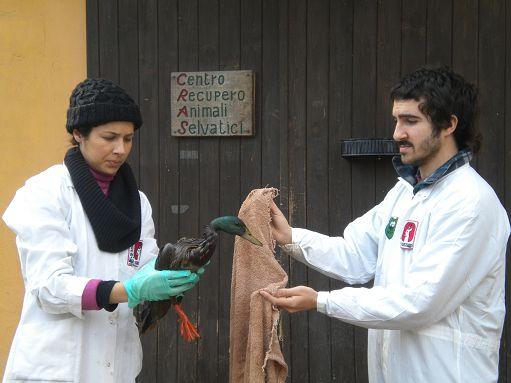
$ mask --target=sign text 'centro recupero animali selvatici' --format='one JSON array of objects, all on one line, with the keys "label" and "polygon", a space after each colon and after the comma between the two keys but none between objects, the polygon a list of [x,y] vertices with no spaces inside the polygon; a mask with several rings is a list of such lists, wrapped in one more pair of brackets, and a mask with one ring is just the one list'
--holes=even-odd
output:
[{"label": "sign text 'centro recupero animali selvatici'", "polygon": [[249,70],[234,71],[176,72],[171,73],[171,134],[178,137],[225,136],[254,136],[253,121],[254,95],[254,72]]}]

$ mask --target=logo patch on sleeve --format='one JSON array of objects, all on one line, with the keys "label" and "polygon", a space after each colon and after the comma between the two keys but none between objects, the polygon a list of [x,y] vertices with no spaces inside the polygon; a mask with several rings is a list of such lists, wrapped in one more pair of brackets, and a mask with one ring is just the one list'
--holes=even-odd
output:
[{"label": "logo patch on sleeve", "polygon": [[127,265],[133,267],[138,267],[140,264],[140,260],[142,252],[143,241],[138,241],[132,246],[128,249],[128,252]]},{"label": "logo patch on sleeve", "polygon": [[404,225],[403,230],[401,237],[401,242],[400,244],[402,249],[412,250],[414,246],[414,244],[415,238],[417,233],[418,223],[419,222],[415,221],[407,220]]}]

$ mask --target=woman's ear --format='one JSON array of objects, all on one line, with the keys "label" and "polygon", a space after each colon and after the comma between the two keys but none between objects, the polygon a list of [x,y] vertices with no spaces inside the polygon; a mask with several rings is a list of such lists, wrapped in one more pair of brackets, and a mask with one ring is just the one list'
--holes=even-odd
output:
[{"label": "woman's ear", "polygon": [[78,143],[80,143],[82,141],[83,137],[80,132],[76,129],[73,129],[72,136],[73,134],[74,140]]}]

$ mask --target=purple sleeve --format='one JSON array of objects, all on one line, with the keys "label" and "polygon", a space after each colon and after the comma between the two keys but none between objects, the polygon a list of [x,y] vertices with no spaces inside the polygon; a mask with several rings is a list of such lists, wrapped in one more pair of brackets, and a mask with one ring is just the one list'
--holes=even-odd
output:
[{"label": "purple sleeve", "polygon": [[96,294],[98,286],[102,281],[98,279],[91,279],[86,285],[83,291],[82,296],[82,310],[99,310],[102,308],[97,305]]}]

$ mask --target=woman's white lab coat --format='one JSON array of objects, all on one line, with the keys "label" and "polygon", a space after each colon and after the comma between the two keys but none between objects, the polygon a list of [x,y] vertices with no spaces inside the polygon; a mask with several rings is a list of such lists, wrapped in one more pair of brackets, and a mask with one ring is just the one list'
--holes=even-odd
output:
[{"label": "woman's white lab coat", "polygon": [[115,280],[126,280],[142,266],[158,254],[158,248],[154,236],[154,226],[150,204],[144,194],[140,192],[142,225],[141,230],[142,251],[137,262],[128,259],[128,249],[119,253],[107,253],[99,250],[93,231],[72,183],[68,170],[64,165],[56,165],[33,177],[18,191],[3,216],[5,223],[15,232],[25,290],[21,319],[12,344],[4,376],[4,382],[133,382],[141,369],[142,355],[141,344],[132,311],[126,304],[119,304],[115,311],[82,311],[81,298],[85,286],[90,279]]},{"label": "woman's white lab coat", "polygon": [[352,324],[369,328],[368,343],[368,369],[371,382],[411,383],[416,382],[496,382],[498,377],[499,344],[503,326],[505,311],[504,292],[506,244],[510,232],[508,216],[491,187],[467,164],[447,175],[431,187],[421,190],[414,197],[411,185],[401,179],[389,193],[383,202],[346,227],[343,238],[329,237],[303,229],[292,229],[293,245],[286,246],[294,257],[325,274],[352,284],[364,283],[374,278],[374,288],[346,288],[329,292],[318,292],[317,310]]}]

